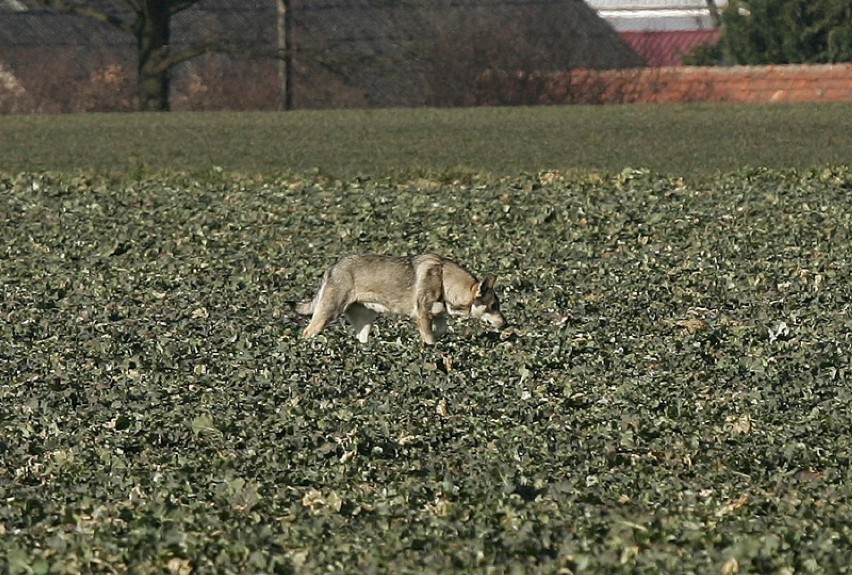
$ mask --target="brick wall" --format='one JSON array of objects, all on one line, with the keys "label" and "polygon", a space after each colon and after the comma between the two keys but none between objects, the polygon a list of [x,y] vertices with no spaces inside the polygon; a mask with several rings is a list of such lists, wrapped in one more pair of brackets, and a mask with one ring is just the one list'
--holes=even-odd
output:
[{"label": "brick wall", "polygon": [[655,103],[710,102],[766,103],[779,102],[852,102],[852,63],[828,65],[807,65],[651,68],[607,71],[578,70],[567,74],[551,75],[542,103],[579,103],[586,99],[590,103],[623,103],[638,102]]}]

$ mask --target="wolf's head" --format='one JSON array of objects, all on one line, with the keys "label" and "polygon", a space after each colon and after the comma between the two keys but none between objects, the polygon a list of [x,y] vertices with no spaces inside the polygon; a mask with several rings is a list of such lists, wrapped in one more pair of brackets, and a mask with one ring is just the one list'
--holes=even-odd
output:
[{"label": "wolf's head", "polygon": [[482,320],[498,330],[506,327],[507,322],[500,310],[500,305],[498,297],[493,288],[495,279],[490,275],[477,284],[473,288],[474,292],[473,299],[470,310],[470,316]]}]

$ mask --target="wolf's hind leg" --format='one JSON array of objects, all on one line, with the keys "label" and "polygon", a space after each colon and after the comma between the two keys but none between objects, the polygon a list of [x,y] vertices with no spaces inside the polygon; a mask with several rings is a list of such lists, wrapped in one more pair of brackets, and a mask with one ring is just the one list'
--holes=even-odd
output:
[{"label": "wolf's hind leg", "polygon": [[345,293],[337,293],[339,290],[331,288],[324,282],[314,301],[313,310],[313,314],[309,323],[303,332],[303,337],[308,338],[314,337],[323,331],[324,328],[332,321],[338,318],[343,312],[346,306]]},{"label": "wolf's hind leg", "polygon": [[303,332],[303,338],[313,338],[323,331],[326,326],[331,320],[328,316],[315,312],[309,323]]},{"label": "wolf's hind leg", "polygon": [[344,314],[347,319],[353,326],[356,332],[356,336],[360,343],[365,343],[368,341],[370,331],[372,324],[377,316],[377,312],[373,311],[358,303],[354,303],[345,310]]}]

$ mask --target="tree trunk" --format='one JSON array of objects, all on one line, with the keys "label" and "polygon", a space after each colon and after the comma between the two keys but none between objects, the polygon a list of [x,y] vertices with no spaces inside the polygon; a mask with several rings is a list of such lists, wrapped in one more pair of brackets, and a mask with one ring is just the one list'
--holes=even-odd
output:
[{"label": "tree trunk", "polygon": [[278,22],[277,20],[279,58],[278,63],[278,71],[281,88],[281,100],[280,109],[285,110],[292,110],[292,94],[293,90],[292,79],[292,43],[291,39],[292,17],[289,0],[278,0]]},{"label": "tree trunk", "polygon": [[711,17],[712,24],[715,29],[720,29],[722,26],[722,20],[720,12],[715,0],[706,0],[707,7]]},{"label": "tree trunk", "polygon": [[137,22],[135,33],[137,41],[138,57],[137,106],[140,111],[169,111],[169,67],[170,13],[168,0],[145,0]]}]

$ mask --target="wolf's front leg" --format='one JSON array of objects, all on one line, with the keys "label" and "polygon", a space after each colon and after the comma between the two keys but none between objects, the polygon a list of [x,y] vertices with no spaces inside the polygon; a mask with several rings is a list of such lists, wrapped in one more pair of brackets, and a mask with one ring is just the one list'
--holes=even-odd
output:
[{"label": "wolf's front leg", "polygon": [[369,337],[369,333],[373,322],[378,314],[374,311],[369,309],[358,303],[354,303],[346,309],[345,316],[355,329],[357,339],[362,343],[366,343]]},{"label": "wolf's front leg", "polygon": [[432,327],[435,337],[439,339],[444,336],[447,331],[447,320],[446,307],[443,302],[435,302],[432,306],[431,312],[432,316]]},{"label": "wolf's front leg", "polygon": [[436,342],[436,338],[432,328],[432,317],[430,313],[421,312],[416,319],[418,327],[421,337],[426,344],[433,344]]},{"label": "wolf's front leg", "polygon": [[442,338],[446,333],[448,329],[448,325],[446,315],[442,314],[434,317],[433,320],[433,332],[436,338]]}]

